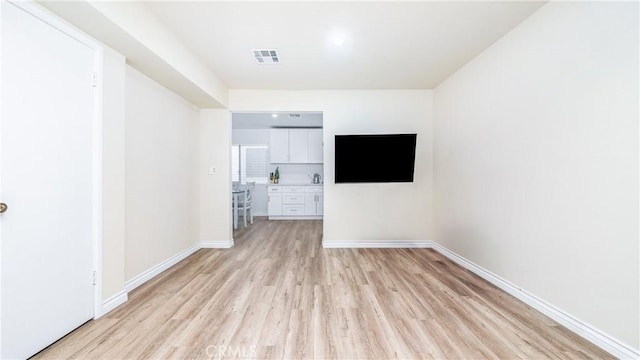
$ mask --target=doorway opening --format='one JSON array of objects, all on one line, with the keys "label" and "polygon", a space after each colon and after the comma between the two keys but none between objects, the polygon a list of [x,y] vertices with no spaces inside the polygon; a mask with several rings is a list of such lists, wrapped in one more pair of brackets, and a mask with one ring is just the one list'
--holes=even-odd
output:
[{"label": "doorway opening", "polygon": [[323,112],[300,112],[290,111],[268,112],[232,112],[231,180],[232,184],[232,219],[235,239],[237,233],[249,229],[257,216],[261,221],[292,220],[322,220],[323,214],[324,157],[323,138]]}]

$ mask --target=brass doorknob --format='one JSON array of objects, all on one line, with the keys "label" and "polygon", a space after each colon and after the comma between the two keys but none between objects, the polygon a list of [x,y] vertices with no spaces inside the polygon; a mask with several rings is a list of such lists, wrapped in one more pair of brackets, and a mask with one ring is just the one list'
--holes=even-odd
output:
[{"label": "brass doorknob", "polygon": [[8,207],[5,203],[0,203],[0,213],[2,213],[6,212],[6,211]]}]

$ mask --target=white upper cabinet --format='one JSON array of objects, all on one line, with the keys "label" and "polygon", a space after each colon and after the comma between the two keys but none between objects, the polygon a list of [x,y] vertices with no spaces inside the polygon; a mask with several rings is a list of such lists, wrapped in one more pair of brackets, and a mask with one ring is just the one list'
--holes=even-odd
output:
[{"label": "white upper cabinet", "polygon": [[269,146],[270,152],[270,163],[289,163],[289,129],[270,129],[270,142]]},{"label": "white upper cabinet", "polygon": [[289,163],[308,163],[308,129],[289,129]]},{"label": "white upper cabinet", "polygon": [[270,129],[270,163],[323,163],[322,133],[322,129]]},{"label": "white upper cabinet", "polygon": [[308,163],[323,163],[323,138],[322,129],[308,129]]}]

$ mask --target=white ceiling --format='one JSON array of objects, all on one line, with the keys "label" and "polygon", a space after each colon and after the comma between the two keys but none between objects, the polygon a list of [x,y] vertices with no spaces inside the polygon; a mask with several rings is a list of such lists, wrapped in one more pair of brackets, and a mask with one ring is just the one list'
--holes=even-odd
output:
[{"label": "white ceiling", "polygon": [[[208,1],[167,1],[146,3],[150,10],[163,22],[232,89],[364,89],[433,88],[529,16],[545,3],[540,1],[436,1],[336,2]],[[251,51],[259,48],[278,49],[281,63],[276,65],[257,65]],[[338,47],[333,41],[338,34],[345,43]]]},{"label": "white ceiling", "polygon": [[[276,127],[322,127],[323,123],[323,116],[322,112],[278,112],[274,113],[268,112],[257,112],[253,113],[232,113],[232,128],[237,129],[264,129]],[[301,115],[298,117],[289,116],[290,114]],[[273,118],[273,114],[279,115]]]}]

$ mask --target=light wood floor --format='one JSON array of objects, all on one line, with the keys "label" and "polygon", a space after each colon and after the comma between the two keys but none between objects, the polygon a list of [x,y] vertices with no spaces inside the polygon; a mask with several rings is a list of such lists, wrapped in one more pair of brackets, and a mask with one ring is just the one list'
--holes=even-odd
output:
[{"label": "light wood floor", "polygon": [[86,324],[37,355],[36,358],[121,359],[176,359],[237,357],[252,358],[321,358],[344,359],[419,358],[471,359],[613,358],[608,354],[432,250],[424,249],[325,249],[321,247],[322,221],[267,221],[259,218],[251,228],[237,232],[233,249],[203,249],[129,294],[129,301],[103,318]]}]

